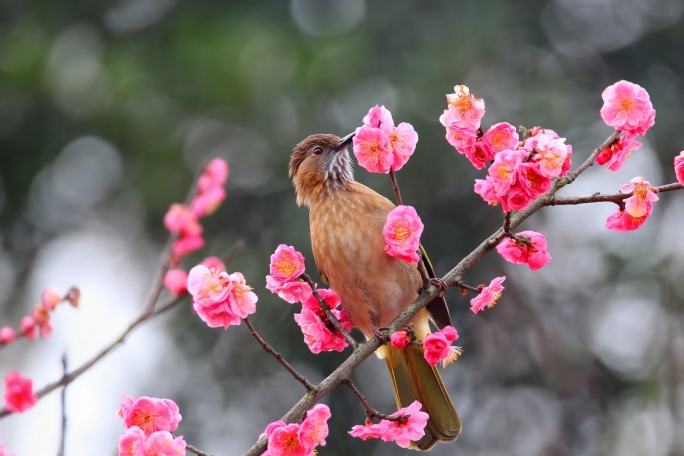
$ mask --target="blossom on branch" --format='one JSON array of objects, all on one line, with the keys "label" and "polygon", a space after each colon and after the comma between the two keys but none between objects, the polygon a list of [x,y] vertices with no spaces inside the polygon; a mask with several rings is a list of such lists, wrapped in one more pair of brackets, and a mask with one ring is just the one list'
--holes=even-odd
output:
[{"label": "blossom on branch", "polygon": [[456,329],[451,326],[446,326],[440,331],[428,335],[423,341],[423,345],[425,349],[424,353],[424,357],[428,364],[434,366],[441,361],[444,368],[458,359],[461,353],[461,348],[451,346],[452,342],[458,339],[458,333]]},{"label": "blossom on branch", "polygon": [[315,447],[319,445],[325,446],[328,433],[328,428],[327,421],[331,416],[328,406],[323,404],[318,404],[308,411],[305,418],[301,424],[292,423],[288,425],[281,420],[268,424],[264,434],[268,437],[267,449],[264,456],[311,456],[314,452]]},{"label": "blossom on branch", "polygon": [[364,116],[363,121],[364,126],[368,126],[374,128],[378,128],[387,131],[391,130],[394,126],[393,118],[390,111],[383,106],[376,105],[375,107],[371,108],[366,116]]},{"label": "blossom on branch", "polygon": [[674,167],[677,180],[682,184],[684,184],[684,151],[682,151],[679,156],[676,156],[674,160]]},{"label": "blossom on branch", "polygon": [[518,144],[519,136],[515,127],[509,123],[505,122],[501,122],[491,126],[482,137],[483,142],[491,152],[492,156],[498,152],[505,150],[513,150],[517,148]]},{"label": "blossom on branch", "polygon": [[49,286],[44,289],[41,295],[41,303],[44,308],[48,311],[53,310],[59,303],[63,301],[63,297],[56,288]]},{"label": "blossom on branch", "polygon": [[178,295],[182,294],[187,291],[188,273],[181,269],[170,269],[165,273],[163,281],[164,285],[171,294]]},{"label": "blossom on branch", "polygon": [[273,293],[277,293],[279,297],[290,303],[303,302],[311,296],[311,287],[300,277],[305,271],[304,256],[293,247],[281,243],[271,256],[270,269],[270,275],[266,275],[266,288]]},{"label": "blossom on branch", "polygon": [[39,399],[33,391],[33,383],[31,379],[23,377],[17,371],[13,371],[5,377],[5,391],[4,393],[5,407],[9,412],[21,413],[33,407]]},{"label": "blossom on branch", "polygon": [[601,117],[607,125],[628,134],[644,135],[649,128],[654,125],[654,121],[656,112],[653,108],[649,95],[645,89],[638,85],[627,81],[621,80],[605,89],[602,94],[604,104],[600,111]]},{"label": "blossom on branch", "polygon": [[486,307],[490,308],[494,306],[500,297],[505,287],[501,285],[506,278],[505,275],[501,277],[497,277],[492,280],[489,285],[482,288],[479,295],[472,299],[471,300],[471,310],[473,313],[477,313]]},{"label": "blossom on branch", "polygon": [[610,215],[607,219],[605,223],[606,228],[613,231],[619,231],[623,232],[637,230],[643,225],[651,214],[653,208],[651,203],[647,201],[646,208],[646,213],[639,217],[634,217],[627,212],[626,210],[619,207],[616,213]]},{"label": "blossom on branch", "polygon": [[5,327],[0,328],[0,343],[5,345],[10,343],[14,341],[16,338],[16,332],[13,328],[8,326],[3,326]]},{"label": "blossom on branch", "polygon": [[390,337],[390,340],[393,347],[400,349],[404,348],[411,343],[412,339],[411,334],[407,331],[402,330],[394,332]]},{"label": "blossom on branch", "polygon": [[440,118],[440,122],[447,127],[452,125],[458,127],[476,130],[480,127],[480,123],[485,111],[485,104],[483,100],[475,98],[469,91],[468,87],[464,85],[458,85],[454,87],[454,94],[446,94],[448,108]]},{"label": "blossom on branch", "polygon": [[177,456],[186,454],[186,443],[182,436],[175,437],[168,431],[157,431],[147,435],[138,426],[134,426],[125,430],[124,434],[120,438],[118,442],[118,456]]},{"label": "blossom on branch", "polygon": [[172,432],[177,429],[179,422],[182,418],[176,403],[169,399],[162,399],[143,396],[136,398],[128,396],[122,392],[123,402],[119,407],[118,414],[123,420],[125,428],[139,427],[147,437],[157,431],[165,431]]},{"label": "blossom on branch", "polygon": [[496,248],[498,253],[502,255],[505,260],[515,264],[527,264],[532,271],[537,270],[548,264],[552,258],[546,249],[548,245],[546,240],[543,234],[532,231],[525,231],[516,233],[516,238],[523,238],[523,240],[505,238]]},{"label": "blossom on branch", "polygon": [[390,141],[386,132],[381,129],[368,126],[364,126],[356,129],[356,133],[352,140],[353,144],[353,151],[360,166],[373,173],[388,173],[392,166],[394,158]]},{"label": "blossom on branch", "polygon": [[632,218],[639,218],[644,216],[649,211],[649,207],[653,201],[657,201],[659,199],[656,193],[658,190],[642,177],[636,177],[630,180],[631,184],[626,184],[621,187],[621,192],[627,194],[632,193],[632,196],[627,199],[625,203],[625,210]]},{"label": "blossom on branch", "polygon": [[417,253],[420,243],[420,236],[424,227],[416,211],[412,206],[400,205],[388,213],[386,222],[382,231],[386,244],[384,251],[389,255],[407,262],[408,263],[417,263],[420,259]]},{"label": "blossom on branch", "polygon": [[[315,354],[325,351],[336,351],[340,352],[349,345],[344,336],[337,331],[327,317],[315,295],[310,292],[310,296],[304,301],[301,313],[294,314],[294,319],[300,327],[304,336],[304,340],[311,351]],[[352,324],[347,315],[345,310],[336,310],[340,303],[340,299],[334,291],[326,289],[321,289],[316,291],[330,309],[332,313],[346,331],[352,330]]]},{"label": "blossom on branch", "polygon": [[631,156],[632,152],[640,148],[642,144],[636,140],[636,134],[626,134],[621,136],[602,150],[596,158],[596,163],[601,166],[605,164],[607,169],[611,171],[619,171],[624,166],[625,160]]},{"label": "blossom on branch", "polygon": [[420,410],[422,406],[419,401],[415,401],[407,407],[403,408],[391,415],[393,417],[397,417],[404,416],[405,418],[394,421],[383,419],[377,425],[367,421],[363,426],[359,425],[353,426],[349,434],[355,437],[361,438],[365,440],[369,438],[381,438],[384,442],[395,441],[401,448],[408,448],[411,442],[419,440],[425,435],[424,429],[429,418],[428,414]]},{"label": "blossom on branch", "polygon": [[397,127],[392,129],[388,134],[388,139],[391,146],[393,157],[391,167],[392,171],[397,171],[406,164],[413,153],[414,153],[418,139],[417,133],[412,125],[403,121]]}]

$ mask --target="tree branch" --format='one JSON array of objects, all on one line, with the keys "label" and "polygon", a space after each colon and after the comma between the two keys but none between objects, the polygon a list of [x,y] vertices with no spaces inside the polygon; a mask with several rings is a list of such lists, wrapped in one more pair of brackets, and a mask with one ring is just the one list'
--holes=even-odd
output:
[{"label": "tree branch", "polygon": [[363,405],[366,411],[366,415],[368,419],[376,418],[383,419],[391,421],[399,421],[405,418],[405,415],[393,416],[388,415],[380,412],[373,408],[367,400],[358,389],[350,379],[346,379],[342,382],[353,392]]},{"label": "tree branch", "polygon": [[[632,196],[632,193],[628,193],[604,194],[596,193],[592,195],[577,197],[554,197],[548,204],[548,206],[571,205],[575,205],[600,202],[611,202],[617,204]],[[678,182],[656,187],[655,187],[658,193],[684,189],[684,185]]]},{"label": "tree branch", "polygon": [[355,350],[358,345],[358,343],[349,332],[344,329],[337,318],[336,318],[327,304],[318,294],[316,286],[307,274],[299,275],[310,287],[314,296],[315,296],[318,301],[321,308],[330,322],[339,333],[343,335],[348,344]]},{"label": "tree branch", "polygon": [[202,451],[190,444],[186,444],[186,450],[191,452],[197,455],[198,456],[214,456],[210,454]]}]

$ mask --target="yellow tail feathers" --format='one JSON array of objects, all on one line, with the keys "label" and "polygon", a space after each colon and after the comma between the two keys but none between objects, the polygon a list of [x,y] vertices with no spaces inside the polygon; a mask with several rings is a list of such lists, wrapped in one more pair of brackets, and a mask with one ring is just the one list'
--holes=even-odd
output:
[{"label": "yellow tail feathers", "polygon": [[461,432],[461,421],[450,399],[437,369],[426,362],[423,356],[423,347],[411,345],[399,350],[388,344],[385,348],[385,358],[391,377],[398,409],[407,407],[416,399],[423,405],[422,410],[430,416],[425,431],[425,436],[420,440],[412,443],[411,448],[423,451],[430,450],[437,442],[449,442],[455,440]]}]

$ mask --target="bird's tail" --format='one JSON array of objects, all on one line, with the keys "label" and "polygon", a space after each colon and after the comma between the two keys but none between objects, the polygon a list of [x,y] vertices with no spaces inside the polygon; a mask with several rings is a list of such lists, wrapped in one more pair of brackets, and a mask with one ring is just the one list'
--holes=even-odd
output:
[{"label": "bird's tail", "polygon": [[383,347],[385,351],[384,356],[391,376],[396,402],[398,408],[407,407],[417,399],[422,405],[422,410],[430,415],[425,430],[425,436],[418,441],[412,442],[411,448],[423,451],[430,450],[437,442],[449,442],[455,440],[461,432],[461,421],[451,401],[437,368],[429,365],[423,356],[424,348],[416,345],[409,345],[402,349],[397,349],[389,344]]}]

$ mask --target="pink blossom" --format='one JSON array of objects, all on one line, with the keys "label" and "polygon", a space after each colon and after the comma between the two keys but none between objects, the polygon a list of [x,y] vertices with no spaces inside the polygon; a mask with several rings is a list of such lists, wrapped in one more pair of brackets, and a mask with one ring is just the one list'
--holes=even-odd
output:
[{"label": "pink blossom", "polygon": [[268,451],[270,456],[309,456],[313,449],[305,444],[309,442],[302,442],[299,435],[300,425],[292,423],[293,424],[285,424],[281,426],[272,427],[268,440]]},{"label": "pink blossom", "polygon": [[31,316],[23,316],[20,321],[20,331],[22,335],[28,339],[34,339],[37,337],[36,320]]},{"label": "pink blossom", "polygon": [[488,170],[490,177],[491,175],[494,190],[497,194],[504,195],[507,193],[514,180],[516,167],[526,158],[528,153],[523,150],[504,150],[495,155],[494,161]]},{"label": "pink blossom", "polygon": [[[311,351],[315,354],[325,351],[336,351],[340,352],[348,345],[344,337],[336,331],[333,332],[334,329],[330,323],[330,329],[323,319],[325,315],[322,311],[318,311],[303,307],[301,313],[294,315],[294,319],[299,325],[304,336],[304,340]],[[345,311],[331,310],[333,314],[338,320],[345,330],[351,331],[352,325]]]},{"label": "pink blossom", "polygon": [[284,244],[280,244],[271,256],[270,267],[270,273],[273,278],[282,281],[294,281],[305,272],[304,256],[293,247]]},{"label": "pink blossom", "polygon": [[424,357],[428,364],[434,366],[439,362],[448,359],[451,352],[451,343],[458,339],[458,332],[451,326],[447,326],[440,331],[430,334],[423,340],[423,345],[425,349],[424,353]]},{"label": "pink blossom", "polygon": [[502,255],[505,260],[515,264],[527,264],[531,270],[536,270],[541,268],[548,264],[551,260],[551,256],[546,249],[547,247],[547,242],[543,234],[532,231],[525,231],[515,234],[519,237],[528,238],[527,243],[522,243],[510,238],[505,238],[497,247],[497,251]]},{"label": "pink blossom", "polygon": [[[317,289],[317,293],[330,309],[337,309],[341,303],[339,296],[332,290],[328,289]],[[317,311],[321,308],[318,299],[311,292],[309,296],[306,300],[302,301],[302,307]]]},{"label": "pink blossom", "polygon": [[119,408],[119,415],[123,417],[125,427],[130,428],[136,426],[139,428],[148,436],[157,431],[166,431],[173,432],[178,426],[179,422],[182,418],[179,412],[179,409],[175,402],[169,399],[161,399],[144,396],[134,399],[122,393],[124,401]]},{"label": "pink blossom", "polygon": [[135,426],[125,430],[123,435],[120,438],[118,442],[118,456],[146,456],[146,448],[147,436],[139,427]]},{"label": "pink blossom", "polygon": [[676,156],[674,160],[674,167],[677,180],[682,184],[684,184],[684,151],[682,151],[679,156]]},{"label": "pink blossom", "polygon": [[378,424],[374,424],[369,420],[363,425],[357,425],[353,426],[349,433],[351,436],[366,440],[370,438],[380,438],[387,433],[388,427],[386,424],[389,420],[385,420]]},{"label": "pink blossom", "polygon": [[181,204],[173,204],[165,215],[163,221],[166,228],[172,233],[180,234],[184,236],[194,237],[201,236],[203,230],[197,219],[196,215],[187,207]]},{"label": "pink blossom", "polygon": [[530,196],[528,192],[524,190],[521,186],[517,185],[511,187],[505,200],[507,204],[508,210],[515,210],[519,211],[525,209],[532,202],[534,198]]},{"label": "pink blossom", "polygon": [[226,271],[226,267],[222,260],[218,257],[214,256],[211,256],[204,259],[200,264],[205,266],[209,269],[215,269],[221,272]]},{"label": "pink blossom", "polygon": [[8,344],[12,342],[16,339],[16,331],[12,328],[8,326],[3,326],[5,327],[0,328],[0,343],[4,344]]},{"label": "pink blossom", "polygon": [[266,288],[273,293],[277,293],[279,297],[289,303],[303,302],[309,298],[312,294],[310,286],[302,279],[298,279],[294,281],[283,282],[279,281],[269,275],[265,277],[267,281]]},{"label": "pink blossom", "polygon": [[205,243],[204,239],[200,234],[195,236],[182,236],[174,242],[172,246],[172,250],[173,254],[179,257],[184,256],[197,250],[203,247]]},{"label": "pink blossom", "polygon": [[482,141],[476,141],[472,146],[464,151],[466,157],[473,165],[477,169],[481,169],[485,166],[487,161],[494,159],[494,152],[490,149],[488,145]]},{"label": "pink blossom", "polygon": [[[474,145],[477,139],[477,131],[469,128],[461,128],[454,125],[444,125],[447,127],[446,138],[449,143],[460,153],[463,154]],[[439,118],[441,122],[445,115]]]},{"label": "pink blossom", "polygon": [[652,212],[652,204],[649,202],[646,207],[647,211],[642,217],[633,217],[625,210],[618,208],[618,211],[614,214],[610,215],[606,221],[605,225],[609,230],[626,232],[627,231],[632,231],[640,228],[646,221]]},{"label": "pink blossom", "polygon": [[416,145],[418,140],[418,136],[414,128],[410,123],[402,122],[397,127],[392,129],[388,134],[388,139],[390,143],[393,155],[391,167],[392,171],[397,171],[403,167],[407,162],[416,149]]},{"label": "pink blossom", "polygon": [[561,174],[565,162],[568,156],[568,147],[564,142],[566,138],[558,138],[548,134],[538,134],[532,141],[528,140],[530,145],[534,144],[533,150],[537,153],[533,157],[533,162],[537,164],[540,173],[548,179],[557,177]]},{"label": "pink blossom", "polygon": [[34,306],[32,314],[33,319],[40,329],[41,337],[46,338],[50,335],[52,331],[52,327],[50,323],[50,313],[41,306]]},{"label": "pink blossom", "polygon": [[471,300],[471,309],[473,313],[477,313],[487,307],[493,307],[501,296],[502,292],[506,288],[501,285],[506,278],[505,275],[501,277],[497,277],[492,280],[488,286],[482,288],[480,294]]},{"label": "pink blossom", "polygon": [[[538,164],[529,162],[524,163],[519,163],[515,170],[515,178],[518,184],[531,198],[535,198],[547,192],[551,186],[551,179],[543,174],[540,169]],[[562,163],[559,164],[558,172],[560,173]]]},{"label": "pink blossom", "polygon": [[185,270],[179,269],[171,269],[166,272],[164,279],[164,285],[169,291],[171,293],[175,295],[179,295],[185,293],[187,290],[188,274]]},{"label": "pink blossom", "polygon": [[658,201],[657,189],[651,186],[649,182],[642,177],[636,177],[631,180],[632,184],[626,184],[621,187],[621,192],[627,194],[632,192],[632,196],[626,200],[625,208],[628,214],[635,218],[639,218],[645,215],[648,211],[648,206],[654,201]]},{"label": "pink blossom", "polygon": [[148,438],[146,444],[146,456],[167,456],[186,455],[186,443],[182,436],[174,437],[169,431],[158,431],[151,434]]},{"label": "pink blossom", "polygon": [[[238,325],[242,322],[240,315],[245,315],[254,311],[253,305],[256,301],[256,297],[251,293],[251,289],[241,288],[240,304],[238,304],[238,296],[233,295],[233,289],[236,284],[226,272],[220,272],[214,269],[210,270],[201,264],[191,269],[188,278],[188,291],[193,297],[193,308],[202,320],[206,322],[208,326],[213,328],[221,326],[227,329],[231,325]],[[242,309],[237,315],[234,309]]]},{"label": "pink blossom", "polygon": [[412,338],[410,334],[406,331],[401,330],[393,333],[390,337],[391,342],[392,346],[396,348],[401,349],[407,346],[411,342]]},{"label": "pink blossom", "polygon": [[49,286],[44,289],[41,296],[41,302],[44,308],[48,311],[52,310],[63,300],[62,296],[56,288]]},{"label": "pink blossom", "polygon": [[505,150],[515,150],[518,145],[519,136],[515,127],[507,122],[502,122],[491,126],[483,136],[482,141],[486,144],[488,149],[492,152],[492,156],[496,153]]},{"label": "pink blossom", "polygon": [[206,191],[195,196],[191,202],[190,209],[197,217],[204,217],[212,214],[215,212],[226,197],[226,192],[224,188],[219,186],[220,187],[212,187],[207,189]]},{"label": "pink blossom", "polygon": [[209,270],[206,266],[198,265],[191,269],[188,276],[187,287],[189,292],[192,296],[194,302],[197,302],[210,304],[226,300],[232,288],[230,277],[225,271],[218,271],[214,269]]},{"label": "pink blossom", "polygon": [[394,128],[394,124],[392,116],[389,110],[388,110],[383,106],[377,106],[370,109],[368,114],[363,118],[363,124],[370,127],[383,129],[388,132]]},{"label": "pink blossom", "polygon": [[390,256],[400,259],[409,263],[417,263],[420,259],[416,252],[420,244],[420,236],[424,227],[416,211],[412,206],[399,205],[387,214],[387,221],[383,228],[383,235],[386,243],[385,250]]},{"label": "pink blossom", "polygon": [[411,441],[417,441],[425,435],[424,429],[429,418],[428,414],[420,410],[422,406],[419,401],[414,401],[410,406],[401,409],[390,416],[394,417],[402,416],[408,416],[408,418],[396,421],[381,420],[380,427],[386,427],[387,432],[383,433],[381,437],[385,442],[394,441],[402,448],[406,448],[410,445]]},{"label": "pink blossom", "polygon": [[454,123],[458,127],[476,130],[480,127],[480,123],[485,111],[485,104],[483,100],[475,98],[469,91],[468,87],[462,85],[454,86],[455,93],[451,94],[447,94],[448,109],[444,115],[444,120],[440,119],[443,125],[447,126]]},{"label": "pink blossom", "polygon": [[636,134],[625,134],[602,150],[596,158],[596,163],[601,166],[607,163],[607,169],[611,171],[619,171],[624,166],[625,160],[631,156],[632,152],[640,148],[642,144],[636,140]]},{"label": "pink blossom", "polygon": [[491,176],[486,176],[485,180],[480,179],[476,179],[474,189],[475,193],[479,194],[483,199],[491,205],[495,206],[500,203],[500,198],[498,194],[494,191],[493,181]]},{"label": "pink blossom", "polygon": [[391,143],[386,132],[378,128],[367,126],[356,128],[356,133],[353,139],[353,151],[360,166],[373,173],[388,173],[394,161],[394,157]]},{"label": "pink blossom", "polygon": [[6,409],[11,412],[20,413],[32,408],[38,400],[37,396],[33,391],[33,383],[31,379],[22,377],[17,371],[13,371],[5,377],[5,389],[4,396]]},{"label": "pink blossom", "polygon": [[327,423],[331,416],[330,408],[324,404],[316,404],[307,412],[306,417],[300,426],[299,433],[299,437],[305,447],[315,448],[318,445],[325,446],[329,431]]},{"label": "pink blossom", "polygon": [[654,110],[647,91],[638,85],[627,81],[622,80],[608,87],[603,91],[602,96],[604,104],[600,112],[602,117],[606,124],[620,131],[640,135],[644,135],[649,128],[653,126],[656,112]]},{"label": "pink blossom", "polygon": [[233,314],[240,318],[245,318],[256,311],[256,303],[258,299],[257,295],[252,291],[252,287],[247,285],[243,274],[239,272],[235,272],[229,276],[230,278],[232,287],[231,292],[228,296],[231,310]]},{"label": "pink blossom", "polygon": [[226,183],[229,173],[228,163],[223,158],[213,158],[206,167],[205,170],[198,180],[198,188],[201,193],[205,193],[211,189],[217,187],[221,187]]}]

